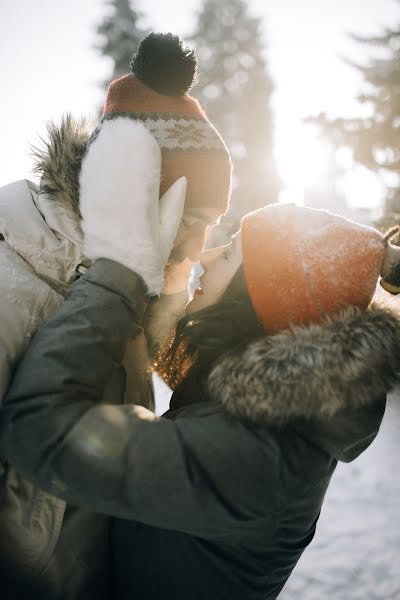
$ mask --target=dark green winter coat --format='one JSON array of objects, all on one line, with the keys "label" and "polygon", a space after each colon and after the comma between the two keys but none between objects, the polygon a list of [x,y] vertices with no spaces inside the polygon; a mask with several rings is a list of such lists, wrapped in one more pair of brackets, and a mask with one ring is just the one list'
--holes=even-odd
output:
[{"label": "dark green winter coat", "polygon": [[105,386],[115,368],[121,363],[127,342],[140,331],[139,323],[145,307],[145,291],[141,280],[127,269],[111,261],[100,260],[72,288],[65,303],[36,335],[16,373],[5,402],[0,425],[0,451],[22,473],[48,491],[71,503],[118,517],[113,530],[114,598],[134,600],[187,599],[271,600],[276,598],[302,553],[313,537],[324,496],[338,460],[349,462],[358,456],[375,438],[384,412],[385,394],[395,381],[400,359],[400,327],[397,318],[379,309],[362,313],[351,309],[322,325],[300,328],[250,343],[246,349],[220,358],[204,383],[188,378],[174,394],[167,417],[150,421],[140,419],[129,405],[99,405]]}]

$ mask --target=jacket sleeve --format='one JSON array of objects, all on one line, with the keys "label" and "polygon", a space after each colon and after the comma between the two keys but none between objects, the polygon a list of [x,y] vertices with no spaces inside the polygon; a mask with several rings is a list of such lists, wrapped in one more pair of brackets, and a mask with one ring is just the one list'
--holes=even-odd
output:
[{"label": "jacket sleeve", "polygon": [[[74,505],[84,505],[91,510],[214,539],[247,528],[254,515],[248,499],[242,512],[235,490],[241,489],[247,498],[248,482],[243,477],[257,480],[251,470],[240,464],[242,428],[232,423],[230,433],[232,444],[226,439],[220,444],[221,428],[218,418],[172,421],[165,419],[150,421],[140,419],[130,405],[99,405],[97,401],[115,364],[121,364],[128,340],[140,329],[138,323],[144,310],[144,290],[141,280],[127,268],[102,258],[72,287],[67,299],[58,311],[38,332],[18,368],[7,396],[0,426],[2,453],[23,475],[34,480],[40,487]],[[238,474],[234,477],[225,477],[233,469]],[[230,481],[227,486],[220,481]]]}]

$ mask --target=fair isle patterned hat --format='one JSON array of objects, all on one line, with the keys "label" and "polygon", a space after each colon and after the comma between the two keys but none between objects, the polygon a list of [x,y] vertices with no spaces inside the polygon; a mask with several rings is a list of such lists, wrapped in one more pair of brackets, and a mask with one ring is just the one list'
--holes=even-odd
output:
[{"label": "fair isle patterned hat", "polygon": [[229,153],[220,135],[207,118],[198,101],[187,93],[195,79],[197,60],[194,52],[183,45],[179,38],[170,34],[152,34],[143,39],[132,62],[132,74],[124,75],[113,81],[109,86],[102,119],[98,127],[105,121],[118,117],[124,117],[141,121],[153,134],[160,146],[162,154],[161,195],[169,188],[171,184],[182,176],[187,177],[188,185],[185,206],[191,208],[205,207],[217,209],[220,215],[227,210],[230,196],[232,167]]}]

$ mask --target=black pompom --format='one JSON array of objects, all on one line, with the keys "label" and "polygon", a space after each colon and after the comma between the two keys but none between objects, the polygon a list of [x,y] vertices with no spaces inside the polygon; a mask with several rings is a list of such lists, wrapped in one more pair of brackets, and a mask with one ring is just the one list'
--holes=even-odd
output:
[{"label": "black pompom", "polygon": [[133,57],[131,64],[131,70],[143,83],[159,93],[167,95],[183,95],[189,91],[195,80],[197,65],[197,59],[195,51],[185,46],[179,37],[170,33],[151,33],[140,42],[137,52]]}]

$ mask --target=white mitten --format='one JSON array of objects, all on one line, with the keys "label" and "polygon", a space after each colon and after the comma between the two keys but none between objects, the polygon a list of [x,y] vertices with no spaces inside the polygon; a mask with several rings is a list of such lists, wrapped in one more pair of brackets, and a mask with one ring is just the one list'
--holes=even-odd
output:
[{"label": "white mitten", "polygon": [[149,293],[159,294],[163,284],[164,272],[183,213],[187,182],[185,177],[178,179],[159,200],[161,156],[159,145],[143,124],[124,117],[119,117],[103,123],[97,136],[91,144],[83,161],[80,176],[80,207],[85,244],[84,249],[85,255],[92,260],[103,257],[117,261],[139,274],[147,285]]}]

